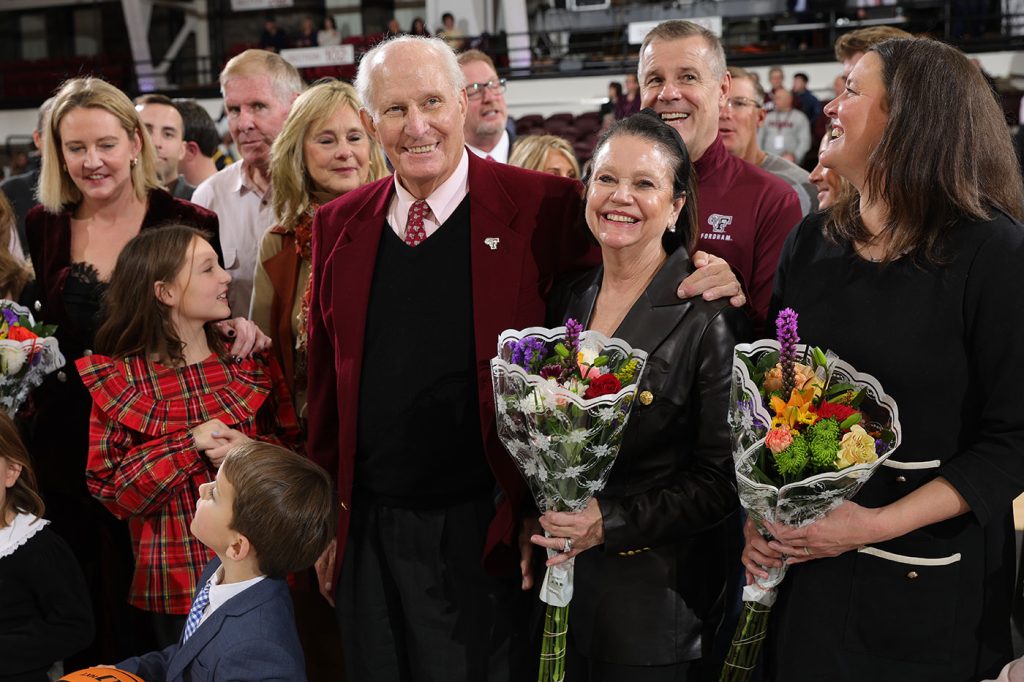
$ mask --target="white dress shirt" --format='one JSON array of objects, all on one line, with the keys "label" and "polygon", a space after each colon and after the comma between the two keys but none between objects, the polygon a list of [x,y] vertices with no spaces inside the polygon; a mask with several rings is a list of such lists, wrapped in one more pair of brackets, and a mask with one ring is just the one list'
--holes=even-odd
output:
[{"label": "white dress shirt", "polygon": [[510,137],[507,129],[503,131],[502,136],[496,146],[489,152],[480,149],[468,144],[466,145],[473,153],[482,158],[487,158],[489,155],[493,160],[507,164],[510,150]]},{"label": "white dress shirt", "polygon": [[199,625],[206,621],[218,608],[231,598],[262,581],[266,577],[261,575],[248,580],[229,584],[219,584],[223,577],[224,567],[220,566],[210,579],[209,602],[200,621]]},{"label": "white dress shirt", "polygon": [[257,257],[263,234],[277,223],[272,206],[272,187],[264,195],[252,183],[247,174],[245,160],[227,166],[207,179],[196,188],[191,201],[216,213],[219,221],[219,236],[224,258],[225,267],[232,276],[228,297],[233,316],[245,316],[249,313]]},{"label": "white dress shirt", "polygon": [[[451,176],[440,185],[425,199],[430,209],[430,214],[424,218],[424,227],[427,237],[431,236],[455,211],[469,193],[468,180],[468,153],[464,150],[461,159]],[[391,200],[387,215],[388,222],[399,237],[404,239],[410,206],[418,199],[403,187],[396,173],[394,180],[396,191]]]}]

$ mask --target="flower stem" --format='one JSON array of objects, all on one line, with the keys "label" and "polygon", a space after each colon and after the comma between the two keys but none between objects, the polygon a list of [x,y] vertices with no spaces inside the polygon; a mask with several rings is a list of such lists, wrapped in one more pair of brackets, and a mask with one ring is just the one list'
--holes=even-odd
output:
[{"label": "flower stem", "polygon": [[767,631],[771,608],[755,602],[743,602],[743,610],[722,670],[718,682],[745,682],[750,679],[757,664]]},{"label": "flower stem", "polygon": [[542,644],[538,682],[563,682],[565,675],[566,636],[568,627],[568,606],[558,607],[548,605],[546,609],[544,630]]}]

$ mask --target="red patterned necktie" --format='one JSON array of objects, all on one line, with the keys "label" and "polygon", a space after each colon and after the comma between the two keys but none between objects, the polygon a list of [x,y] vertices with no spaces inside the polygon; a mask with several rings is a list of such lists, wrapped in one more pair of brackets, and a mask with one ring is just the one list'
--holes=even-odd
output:
[{"label": "red patterned necktie", "polygon": [[407,245],[414,247],[423,242],[427,237],[424,224],[424,218],[430,213],[430,209],[427,203],[423,200],[417,200],[410,206],[404,240]]}]

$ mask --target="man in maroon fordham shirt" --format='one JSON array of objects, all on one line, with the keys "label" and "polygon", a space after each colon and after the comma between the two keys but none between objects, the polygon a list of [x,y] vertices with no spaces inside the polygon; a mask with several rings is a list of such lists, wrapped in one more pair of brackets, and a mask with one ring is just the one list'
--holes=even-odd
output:
[{"label": "man in maroon fordham shirt", "polygon": [[731,84],[721,43],[714,34],[694,23],[680,20],[661,22],[646,36],[641,49],[638,71],[643,107],[651,107],[682,135],[697,171],[700,236],[697,248],[723,258],[734,268],[746,289],[757,329],[764,326],[779,255],[786,235],[802,218],[798,197],[793,188],[769,173],[729,154],[718,133],[719,110],[727,101]]}]

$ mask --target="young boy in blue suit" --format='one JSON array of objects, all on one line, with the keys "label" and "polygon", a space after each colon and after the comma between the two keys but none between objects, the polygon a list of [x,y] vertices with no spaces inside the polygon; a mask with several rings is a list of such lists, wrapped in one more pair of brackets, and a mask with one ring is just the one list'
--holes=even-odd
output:
[{"label": "young boy in blue suit", "polygon": [[180,641],[168,648],[123,661],[115,667],[142,676],[147,682],[262,681],[296,682],[305,680],[304,657],[296,630],[292,603],[284,576],[311,566],[334,537],[337,511],[330,478],[324,470],[307,459],[282,448],[258,441],[251,441],[237,447],[224,459],[214,482],[203,484],[190,532],[218,555],[204,570]]}]

